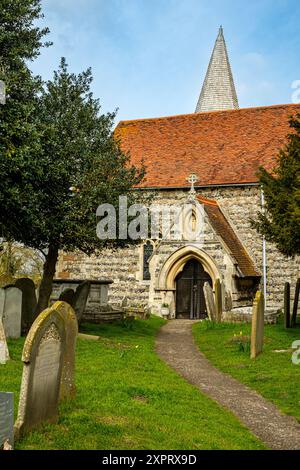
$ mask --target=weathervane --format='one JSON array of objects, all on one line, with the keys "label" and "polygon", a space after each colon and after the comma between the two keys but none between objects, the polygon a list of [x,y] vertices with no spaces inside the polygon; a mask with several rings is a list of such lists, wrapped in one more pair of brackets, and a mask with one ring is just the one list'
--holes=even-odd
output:
[{"label": "weathervane", "polygon": [[191,184],[191,188],[189,192],[189,199],[195,199],[196,196],[195,183],[197,183],[199,180],[198,176],[194,173],[192,173],[185,179]]}]

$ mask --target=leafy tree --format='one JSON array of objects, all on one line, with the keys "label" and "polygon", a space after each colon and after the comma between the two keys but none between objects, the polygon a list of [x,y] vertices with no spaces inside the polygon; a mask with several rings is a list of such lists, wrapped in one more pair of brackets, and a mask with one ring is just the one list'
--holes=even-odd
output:
[{"label": "leafy tree", "polygon": [[48,33],[48,29],[35,26],[36,21],[43,17],[41,10],[40,0],[0,0],[0,79],[5,83],[7,99],[5,105],[0,105],[0,145],[1,169],[4,173],[7,161],[12,158],[21,160],[28,157],[31,146],[36,146],[36,118],[35,114],[36,96],[41,87],[41,81],[38,77],[34,77],[26,64],[38,56],[40,48],[51,44],[42,42],[43,37]]},{"label": "leafy tree", "polygon": [[[115,114],[100,115],[100,105],[90,94],[91,70],[77,76],[68,73],[64,60],[60,69],[44,91],[40,78],[33,76],[27,64],[38,56],[40,48],[51,43],[43,43],[43,38],[48,32],[47,28],[41,29],[35,24],[43,17],[40,0],[0,0],[0,80],[5,81],[7,98],[5,106],[0,106],[0,235],[10,242],[14,241],[44,252],[45,260],[38,307],[38,312],[47,306],[52,286],[52,281],[59,249],[73,250],[78,248],[89,254],[101,245],[95,234],[96,221],[95,214],[97,205],[103,202],[116,203],[118,194],[128,192],[130,186],[139,181],[143,174],[128,166],[128,158],[122,154],[113,138],[112,127]],[[11,251],[5,259],[12,261],[13,257]],[[70,187],[77,188],[70,192]]]},{"label": "leafy tree", "polygon": [[16,245],[11,242],[6,242],[0,245],[0,276],[3,275],[15,276],[18,271],[22,265],[22,261],[18,255]]},{"label": "leafy tree", "polygon": [[266,204],[264,213],[259,213],[258,221],[252,221],[253,226],[271,242],[275,243],[280,252],[286,256],[293,257],[300,254],[300,114],[290,119],[290,126],[293,131],[288,136],[286,145],[279,153],[277,159],[277,163],[272,173],[263,168],[260,168],[259,177],[265,197]]},{"label": "leafy tree", "polygon": [[90,89],[92,78],[90,69],[78,75],[68,72],[66,61],[62,59],[59,69],[54,75],[53,81],[49,81],[40,96],[36,110],[37,118],[40,124],[38,130],[38,143],[28,156],[17,160],[12,156],[5,175],[0,175],[4,183],[0,190],[0,199],[3,205],[1,213],[1,226],[4,237],[9,237],[32,248],[42,250],[45,256],[45,263],[39,293],[37,313],[48,306],[59,250],[71,251],[80,250],[89,255],[106,246],[123,246],[127,240],[102,241],[96,237],[96,210],[99,204],[109,203],[117,208],[120,195],[127,195],[131,204],[137,197],[131,188],[143,179],[143,170],[139,171],[130,165],[128,156],[122,153],[113,134],[113,124],[115,113],[101,114],[99,101],[94,99]]},{"label": "leafy tree", "polygon": [[1,278],[7,276],[10,280],[11,283],[15,277],[31,277],[35,281],[39,281],[42,275],[43,259],[41,252],[23,246],[17,243],[11,242],[2,242],[0,245],[0,285],[1,283]]},{"label": "leafy tree", "polygon": [[[22,238],[21,234],[16,235],[10,226],[14,219],[14,205],[19,196],[17,181],[21,178],[23,163],[29,160],[32,150],[37,148],[39,141],[36,110],[37,96],[42,84],[39,77],[34,77],[27,64],[37,57],[41,47],[50,45],[50,43],[43,43],[43,38],[48,32],[47,28],[40,29],[37,25],[37,21],[43,17],[41,10],[40,0],[0,0],[0,80],[5,83],[6,93],[6,105],[0,105],[0,179],[1,183],[0,194],[0,237],[7,236],[7,243],[1,246],[1,265],[9,279],[12,272],[16,272],[20,266],[20,258],[15,251],[20,249],[12,244],[12,238],[18,239]],[[15,181],[11,169],[15,168],[14,175]]]}]

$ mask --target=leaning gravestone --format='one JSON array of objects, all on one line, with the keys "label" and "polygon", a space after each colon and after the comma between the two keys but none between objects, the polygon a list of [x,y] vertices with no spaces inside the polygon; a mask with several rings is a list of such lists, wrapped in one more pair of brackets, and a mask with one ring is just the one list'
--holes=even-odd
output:
[{"label": "leaning gravestone", "polygon": [[75,354],[75,348],[77,332],[77,321],[73,309],[67,304],[63,302],[56,302],[52,307],[43,311],[37,318],[30,329],[23,348],[22,360],[24,364],[17,421],[15,425],[15,435],[18,437],[28,431],[37,427],[44,422],[57,423],[58,415],[58,405],[60,397],[65,398],[75,394],[74,376]]},{"label": "leaning gravestone", "polygon": [[9,353],[7,345],[5,333],[1,317],[0,320],[0,364],[5,364],[9,359]]},{"label": "leaning gravestone", "polygon": [[22,308],[21,325],[22,333],[27,333],[32,325],[35,318],[35,312],[37,304],[37,300],[36,296],[35,285],[31,279],[27,278],[19,278],[15,283],[15,287],[19,288],[22,292]]},{"label": "leaning gravestone", "polygon": [[216,321],[216,307],[214,298],[214,294],[212,288],[208,282],[205,282],[203,289],[206,303],[207,311],[209,319],[213,322]]},{"label": "leaning gravestone", "polygon": [[74,290],[70,288],[67,288],[60,294],[59,299],[61,301],[66,302],[71,306],[73,306],[74,302],[75,294]]},{"label": "leaning gravestone", "polygon": [[86,305],[90,290],[90,285],[92,284],[88,281],[83,281],[77,288],[75,292],[73,303],[73,307],[75,311],[77,318],[79,324],[84,314],[84,313]]},{"label": "leaning gravestone", "polygon": [[13,401],[13,393],[4,392],[0,392],[0,450],[3,446],[7,445],[13,446],[14,442],[14,424]]},{"label": "leaning gravestone", "polygon": [[4,311],[5,297],[5,290],[2,288],[0,288],[0,319],[2,319]]},{"label": "leaning gravestone", "polygon": [[289,329],[291,325],[290,308],[290,283],[288,282],[286,282],[284,288],[284,318],[285,328]]},{"label": "leaning gravestone", "polygon": [[217,279],[215,283],[215,293],[216,313],[216,319],[217,323],[220,323],[221,322],[223,310],[222,309],[222,285],[220,279]]},{"label": "leaning gravestone", "polygon": [[293,306],[293,310],[291,322],[291,325],[293,328],[296,327],[297,321],[297,317],[298,307],[300,295],[300,277],[297,281],[295,291],[294,301]]},{"label": "leaning gravestone", "polygon": [[263,350],[264,328],[264,297],[262,292],[258,291],[255,298],[253,305],[252,318],[251,343],[251,359],[255,359]]},{"label": "leaning gravestone", "polygon": [[146,321],[147,320],[150,318],[151,314],[151,308],[150,306],[146,306],[144,309],[144,313],[143,317]]},{"label": "leaning gravestone", "polygon": [[6,336],[8,338],[19,338],[21,335],[21,324],[22,302],[22,291],[14,286],[12,287],[8,287],[4,289],[5,293],[4,310],[2,319]]},{"label": "leaning gravestone", "polygon": [[226,312],[230,312],[231,311],[233,307],[232,296],[230,291],[226,290],[225,291],[225,302],[224,309]]}]

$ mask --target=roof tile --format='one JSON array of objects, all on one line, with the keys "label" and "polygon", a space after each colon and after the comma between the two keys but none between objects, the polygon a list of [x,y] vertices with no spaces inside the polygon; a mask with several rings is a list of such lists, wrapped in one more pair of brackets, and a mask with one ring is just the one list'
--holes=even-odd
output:
[{"label": "roof tile", "polygon": [[203,205],[212,227],[215,231],[222,239],[231,255],[236,261],[240,271],[243,277],[260,277],[260,275],[248,253],[220,208],[217,202],[213,200],[205,199],[199,195],[198,197],[199,202]]},{"label": "roof tile", "polygon": [[135,166],[140,166],[143,159],[146,169],[146,177],[139,187],[150,188],[187,187],[186,177],[192,172],[197,174],[199,179],[198,186],[253,183],[258,182],[257,171],[261,164],[269,170],[273,168],[275,160],[279,150],[286,142],[286,137],[290,130],[289,123],[289,117],[300,112],[300,104],[296,105],[279,105],[267,107],[197,113],[167,117],[120,122],[116,129],[115,134],[120,141],[122,150],[130,153],[131,161]]}]

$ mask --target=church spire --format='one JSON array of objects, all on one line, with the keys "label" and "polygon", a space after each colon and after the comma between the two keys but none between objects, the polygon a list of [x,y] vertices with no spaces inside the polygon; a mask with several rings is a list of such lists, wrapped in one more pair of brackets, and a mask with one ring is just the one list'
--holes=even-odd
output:
[{"label": "church spire", "polygon": [[222,27],[221,25],[219,32],[210,61],[205,79],[197,105],[195,113],[216,110],[235,109],[239,109],[238,101],[233,78]]}]

